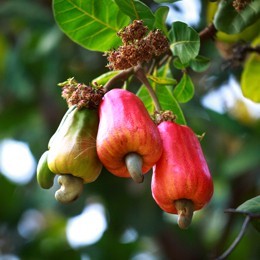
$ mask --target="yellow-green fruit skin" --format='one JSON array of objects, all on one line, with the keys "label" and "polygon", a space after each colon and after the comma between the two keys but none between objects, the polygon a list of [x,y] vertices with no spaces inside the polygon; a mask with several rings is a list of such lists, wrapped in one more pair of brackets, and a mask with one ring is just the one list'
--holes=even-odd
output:
[{"label": "yellow-green fruit skin", "polygon": [[97,155],[96,148],[96,138],[99,120],[97,110],[83,109],[79,110],[76,108],[67,113],[66,112],[66,117],[54,135],[49,144],[48,165],[51,171],[57,174],[71,174],[74,176],[82,178],[85,184],[87,183],[95,181],[101,172],[102,166]]},{"label": "yellow-green fruit skin", "polygon": [[47,152],[44,152],[39,160],[37,167],[37,181],[41,188],[42,187],[44,189],[48,189],[52,187],[53,186],[53,182],[55,175],[49,168],[47,162],[48,155],[49,151],[45,151]]},{"label": "yellow-green fruit skin", "polygon": [[48,149],[50,149],[50,147],[51,147],[54,140],[56,136],[56,134],[57,136],[59,132],[62,127],[63,124],[66,120],[69,114],[75,110],[76,109],[78,108],[76,107],[78,106],[74,105],[72,106],[67,110],[62,119],[56,131],[50,139],[48,143]]}]

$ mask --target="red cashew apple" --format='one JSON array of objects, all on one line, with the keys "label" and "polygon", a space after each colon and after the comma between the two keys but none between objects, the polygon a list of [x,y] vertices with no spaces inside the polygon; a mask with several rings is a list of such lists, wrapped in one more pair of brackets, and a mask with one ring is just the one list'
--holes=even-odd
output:
[{"label": "red cashew apple", "polygon": [[97,152],[100,160],[107,170],[117,176],[122,177],[132,177],[135,182],[143,182],[143,174],[147,173],[160,158],[162,151],[162,143],[159,132],[156,125],[151,119],[142,101],[134,94],[126,90],[120,89],[112,89],[104,95],[99,107],[99,124],[97,138]]},{"label": "red cashew apple", "polygon": [[153,168],[152,185],[152,193],[153,197],[162,210],[169,213],[178,214],[179,216],[178,223],[181,228],[187,228],[191,222],[193,211],[201,209],[204,205],[208,203],[213,194],[213,184],[210,172],[201,147],[198,138],[190,128],[186,126],[177,124],[173,122],[166,121],[159,124],[158,127],[163,144],[163,152],[160,159]]}]

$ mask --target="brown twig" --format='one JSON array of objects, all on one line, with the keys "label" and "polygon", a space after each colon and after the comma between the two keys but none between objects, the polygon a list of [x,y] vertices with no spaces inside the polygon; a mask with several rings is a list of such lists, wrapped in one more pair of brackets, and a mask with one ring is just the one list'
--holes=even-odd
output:
[{"label": "brown twig", "polygon": [[253,53],[260,54],[260,45],[253,47],[255,46],[252,46],[248,43],[244,44],[238,43],[236,45],[235,43],[232,49],[232,56],[228,59],[226,61],[224,65],[223,69],[230,68],[228,67],[234,68],[240,66],[245,60],[248,54]]},{"label": "brown twig", "polygon": [[216,36],[217,30],[212,22],[210,25],[209,25],[200,32],[199,35],[201,40],[205,40],[210,39],[214,40],[215,36]]},{"label": "brown twig", "polygon": [[110,90],[116,86],[118,84],[122,84],[134,73],[134,69],[132,66],[131,68],[121,71],[121,72],[109,80],[104,86],[105,93],[106,92]]},{"label": "brown twig", "polygon": [[161,111],[161,107],[158,99],[152,87],[149,82],[141,65],[140,64],[138,65],[122,71],[118,74],[109,80],[103,87],[105,91],[106,92],[116,87],[114,86],[119,84],[117,83],[121,83],[121,84],[128,79],[131,75],[135,74],[135,75],[146,87],[155,105],[156,111]]},{"label": "brown twig", "polygon": [[156,111],[161,111],[161,107],[158,99],[151,85],[150,84],[149,80],[147,78],[141,65],[137,65],[134,69],[135,73],[135,75],[146,87],[150,95],[154,102]]}]

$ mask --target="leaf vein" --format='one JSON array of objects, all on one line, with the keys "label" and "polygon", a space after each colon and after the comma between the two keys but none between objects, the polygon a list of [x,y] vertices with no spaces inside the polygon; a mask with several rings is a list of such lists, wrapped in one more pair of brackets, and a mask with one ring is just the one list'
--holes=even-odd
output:
[{"label": "leaf vein", "polygon": [[[91,18],[91,19],[96,21],[104,26],[109,28],[115,31],[118,31],[118,29],[113,27],[108,24],[104,23],[102,20],[98,19],[94,16],[93,15],[92,13],[87,12],[80,7],[78,6],[74,3],[73,2],[72,0],[67,0],[73,7],[74,5],[74,8],[78,10],[87,16]],[[93,1],[92,2],[93,4]]]},{"label": "leaf vein", "polygon": [[134,10],[136,18],[139,19],[140,19],[137,11],[135,7],[134,2],[135,1],[131,0],[132,9]]}]

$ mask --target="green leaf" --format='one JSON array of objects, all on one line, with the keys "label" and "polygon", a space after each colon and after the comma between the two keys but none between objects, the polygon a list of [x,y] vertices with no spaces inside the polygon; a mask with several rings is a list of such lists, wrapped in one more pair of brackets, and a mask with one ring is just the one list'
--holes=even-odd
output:
[{"label": "green leaf", "polygon": [[208,69],[210,65],[210,59],[209,59],[206,57],[205,57],[198,55],[195,59],[191,60],[190,65],[190,66],[194,71],[198,72],[202,72]]},{"label": "green leaf", "polygon": [[173,78],[170,66],[171,64],[171,59],[169,60],[158,69],[154,74],[156,76],[163,78]]},{"label": "green leaf", "polygon": [[241,32],[247,27],[254,23],[259,19],[260,13],[260,1],[251,1],[245,8],[245,9],[239,12],[235,10],[235,9],[232,5],[233,0],[223,0],[219,3],[217,11],[214,17],[214,21],[213,22],[217,30],[230,34],[233,34]]},{"label": "green leaf", "polygon": [[[183,114],[182,110],[179,104],[173,94],[173,88],[172,84],[164,86],[162,86],[157,83],[153,82],[152,86],[156,94],[162,109],[163,110],[171,110],[176,116],[177,117],[176,122],[180,124],[186,125],[186,121]],[[150,114],[153,114],[155,110],[155,107],[153,102],[145,86],[142,86],[137,93],[139,97],[143,102],[147,109]],[[153,77],[156,78],[171,78],[170,66],[170,62],[168,62],[162,66],[159,70],[155,71]]]},{"label": "green leaf", "polygon": [[200,47],[200,39],[198,34],[194,29],[190,27],[186,24],[182,22],[174,22],[172,25],[170,32],[169,30],[170,47],[173,54],[174,55],[179,57],[181,62],[184,64],[188,63],[198,55]]},{"label": "green leaf", "polygon": [[188,68],[188,63],[186,64],[182,64],[182,63],[179,58],[180,57],[176,57],[175,59],[174,57],[173,63],[174,67],[180,70],[182,70],[186,68],[187,66]]},{"label": "green leaf", "polygon": [[160,77],[151,75],[147,75],[148,79],[152,80],[153,82],[158,84],[161,85],[174,85],[178,82],[175,79],[166,77]]},{"label": "green leaf", "polygon": [[106,84],[109,80],[121,72],[122,71],[110,71],[108,72],[103,74],[96,78],[92,80],[92,84],[94,85],[97,84],[102,86]]},{"label": "green leaf", "polygon": [[149,29],[152,29],[155,21],[155,18],[150,8],[139,0],[115,0],[116,3],[122,12],[131,18],[131,20],[143,20],[144,24],[148,26]]},{"label": "green leaf", "polygon": [[[163,86],[165,87],[156,87],[156,94],[159,100],[161,106],[163,110],[171,110],[176,116],[176,122],[180,124],[186,125],[186,121],[184,117],[183,113],[177,101],[173,95],[172,92],[172,88],[168,86]],[[154,108],[154,104],[145,86],[142,86],[138,91],[136,94],[143,102],[145,106],[149,113],[150,114],[154,114],[152,113],[156,110]]]},{"label": "green leaf", "polygon": [[[159,100],[161,106],[163,110],[171,110],[176,116],[176,122],[182,125],[186,125],[186,121],[181,108],[179,104],[173,94],[173,85],[171,84],[168,86],[157,86],[156,84],[156,94]],[[155,75],[162,78],[172,78],[172,75],[170,67],[170,61],[169,61],[164,65],[157,71]]]},{"label": "green leaf", "polygon": [[168,86],[164,86],[166,87],[157,88],[157,89],[156,93],[161,105],[162,109],[165,110],[171,110],[176,116],[176,122],[183,125],[186,125],[186,121],[185,119],[181,108],[177,101],[172,92],[172,88]]},{"label": "green leaf", "polygon": [[9,47],[10,49],[8,42],[8,41],[6,37],[3,36],[5,35],[0,35],[0,58],[1,56],[0,63],[0,79],[2,79],[2,75],[4,75],[4,71],[7,69],[6,62],[6,58],[8,57]]},{"label": "green leaf", "polygon": [[81,1],[77,0],[53,0],[53,10],[55,19],[60,28],[70,39],[87,49],[102,52],[107,51],[120,45],[121,41],[117,34],[118,31],[129,23],[129,18],[121,12],[113,0],[102,0],[98,1],[92,0]]},{"label": "green leaf", "polygon": [[[173,77],[170,66],[171,62],[171,60],[169,60],[154,72],[154,75],[152,75],[151,80],[155,83],[163,85],[167,85],[171,87],[172,87],[177,84],[177,82]],[[150,77],[148,74],[148,78]],[[157,82],[155,81],[158,80]]]},{"label": "green leaf", "polygon": [[193,83],[191,79],[187,73],[184,73],[180,81],[176,87],[175,88],[173,93],[176,98],[179,101],[177,102],[183,103],[187,102],[193,97],[194,93],[194,87]]},{"label": "green leaf", "polygon": [[[253,214],[260,214],[260,195],[246,201],[237,208],[237,210],[242,211],[244,211]],[[260,232],[260,220],[259,218],[254,220],[253,219],[252,223],[256,229]]]},{"label": "green leaf", "polygon": [[247,212],[252,213],[260,214],[260,195],[258,196],[257,196],[246,201],[237,208],[237,210],[243,211]]},{"label": "green leaf", "polygon": [[168,35],[168,31],[166,25],[166,21],[169,10],[169,7],[167,6],[161,6],[156,10],[154,14],[155,16],[155,22],[154,27],[155,29],[159,29],[164,32],[165,35]]},{"label": "green leaf", "polygon": [[136,94],[143,102],[147,110],[150,115],[154,113],[155,109],[154,103],[145,86],[141,86]]},{"label": "green leaf", "polygon": [[260,90],[259,86],[260,78],[260,60],[259,55],[258,55],[254,53],[250,55],[249,59],[246,61],[242,75],[241,82],[241,84],[242,92],[245,97],[250,99],[255,102],[260,102]]},{"label": "green leaf", "polygon": [[[260,68],[260,58],[259,54],[255,53],[252,53],[246,61],[244,67],[244,69],[241,76],[241,84],[242,92],[245,97],[250,99],[255,102],[260,102],[260,90],[259,86],[260,78],[260,72],[259,74]],[[260,35],[252,44],[252,46],[255,46],[260,45]]]}]

